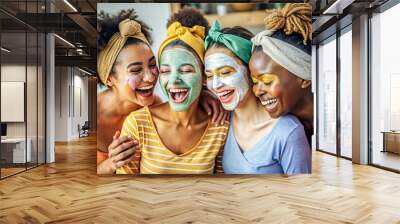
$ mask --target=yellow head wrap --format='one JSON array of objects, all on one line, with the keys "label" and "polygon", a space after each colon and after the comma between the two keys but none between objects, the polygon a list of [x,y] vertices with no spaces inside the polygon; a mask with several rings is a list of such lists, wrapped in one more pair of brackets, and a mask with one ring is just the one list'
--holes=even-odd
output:
[{"label": "yellow head wrap", "polygon": [[99,53],[97,63],[97,70],[101,81],[105,84],[108,78],[115,61],[126,42],[129,37],[136,38],[141,40],[147,44],[149,44],[147,39],[141,31],[141,27],[139,23],[133,20],[125,19],[119,23],[119,32],[115,33],[108,42],[105,48]]},{"label": "yellow head wrap", "polygon": [[178,39],[189,45],[197,54],[203,63],[204,61],[204,46],[205,28],[202,26],[195,25],[195,26],[191,28],[183,26],[178,22],[173,22],[168,28],[167,33],[167,37],[162,43],[160,46],[158,53],[158,58],[160,61],[160,57],[163,50],[168,44]]}]

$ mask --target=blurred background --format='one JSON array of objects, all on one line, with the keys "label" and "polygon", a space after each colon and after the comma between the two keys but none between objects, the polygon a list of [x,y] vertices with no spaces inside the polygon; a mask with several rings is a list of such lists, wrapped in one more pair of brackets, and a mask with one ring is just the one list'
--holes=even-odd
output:
[{"label": "blurred background", "polygon": [[220,22],[222,27],[242,26],[250,30],[255,34],[263,30],[263,20],[266,15],[265,9],[283,7],[285,3],[201,3],[98,3],[97,8],[99,12],[103,11],[112,14],[116,14],[122,10],[130,9],[134,9],[139,16],[139,18],[150,26],[153,30],[152,35],[154,42],[152,46],[153,51],[156,52],[166,35],[166,24],[168,19],[172,14],[177,12],[184,7],[192,7],[200,10],[205,16],[211,25],[216,19]]},{"label": "blurred background", "polygon": [[[222,27],[242,26],[255,34],[263,30],[264,26],[263,20],[266,15],[265,9],[278,8],[283,7],[286,3],[204,3],[98,3],[97,7],[98,13],[103,11],[112,15],[118,14],[122,10],[133,9],[138,15],[140,19],[152,28],[152,36],[153,40],[152,49],[155,55],[157,54],[160,44],[166,36],[167,27],[166,26],[168,18],[174,13],[185,7],[192,7],[197,9],[203,13],[211,26],[214,21],[218,20]],[[158,83],[156,89],[156,94],[162,97],[163,100],[167,100],[163,94]],[[106,87],[99,85],[98,88],[98,92],[103,91]]]}]

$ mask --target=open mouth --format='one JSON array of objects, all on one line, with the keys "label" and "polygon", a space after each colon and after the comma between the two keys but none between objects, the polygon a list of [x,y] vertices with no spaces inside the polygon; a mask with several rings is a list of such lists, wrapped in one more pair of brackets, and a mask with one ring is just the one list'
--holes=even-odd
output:
[{"label": "open mouth", "polygon": [[147,85],[149,86],[145,86],[136,88],[136,93],[143,97],[149,97],[153,95],[153,93],[154,85]]},{"label": "open mouth", "polygon": [[270,112],[270,113],[275,111],[277,107],[278,103],[278,101],[276,97],[272,98],[269,98],[266,100],[261,101],[262,105],[266,108],[267,111]]},{"label": "open mouth", "polygon": [[189,92],[189,89],[185,88],[172,88],[168,90],[169,92],[170,98],[176,103],[181,103],[185,101],[188,96]]},{"label": "open mouth", "polygon": [[226,104],[230,103],[233,100],[234,96],[235,89],[231,89],[229,90],[225,90],[217,93],[218,98],[220,99],[221,103]]}]

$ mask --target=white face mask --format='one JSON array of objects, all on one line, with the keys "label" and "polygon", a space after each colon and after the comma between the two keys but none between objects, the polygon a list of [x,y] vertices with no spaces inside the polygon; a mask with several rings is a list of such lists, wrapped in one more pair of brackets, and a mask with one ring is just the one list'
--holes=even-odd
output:
[{"label": "white face mask", "polygon": [[[238,64],[233,57],[227,55],[222,53],[217,53],[209,55],[205,58],[205,71],[213,71],[213,76],[207,80],[207,88],[213,92],[218,98],[221,102],[224,108],[230,111],[234,110],[243,99],[247,93],[249,89],[248,71],[245,66]],[[233,68],[236,72],[225,76],[221,76],[218,72],[214,72],[224,67],[228,67]]]}]

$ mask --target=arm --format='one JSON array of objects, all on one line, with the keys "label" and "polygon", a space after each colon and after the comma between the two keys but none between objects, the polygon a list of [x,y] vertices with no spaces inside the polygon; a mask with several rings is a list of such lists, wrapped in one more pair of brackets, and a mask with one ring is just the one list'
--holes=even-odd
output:
[{"label": "arm", "polygon": [[103,152],[98,149],[97,152],[97,165],[98,165],[100,164],[108,158],[108,154],[107,152]]},{"label": "arm", "polygon": [[[106,156],[105,153],[101,152],[102,161],[99,161],[98,157],[97,174],[113,174],[118,168],[130,163],[135,157],[135,152],[138,147],[137,141],[127,136],[121,136],[118,130],[113,137],[113,141],[110,145],[108,149],[109,152]],[[99,157],[99,151],[98,154]]]},{"label": "arm", "polygon": [[129,115],[125,120],[122,127],[121,136],[124,137],[130,137],[130,138],[135,140],[136,144],[136,148],[135,146],[133,153],[132,151],[132,159],[128,162],[123,164],[116,169],[116,174],[138,174],[139,172],[140,155],[139,136],[138,128],[137,123],[134,116],[133,115]]},{"label": "arm", "polygon": [[206,111],[208,115],[212,115],[212,122],[215,123],[220,123],[222,126],[225,122],[229,124],[229,112],[223,109],[223,108],[220,102],[217,98],[215,98],[213,93],[207,90],[203,90],[200,97],[200,104],[202,108]]},{"label": "arm", "polygon": [[306,138],[303,126],[299,125],[291,132],[288,136],[280,157],[280,162],[283,170],[285,174],[291,175],[296,174],[311,174],[311,152],[310,147]]}]

